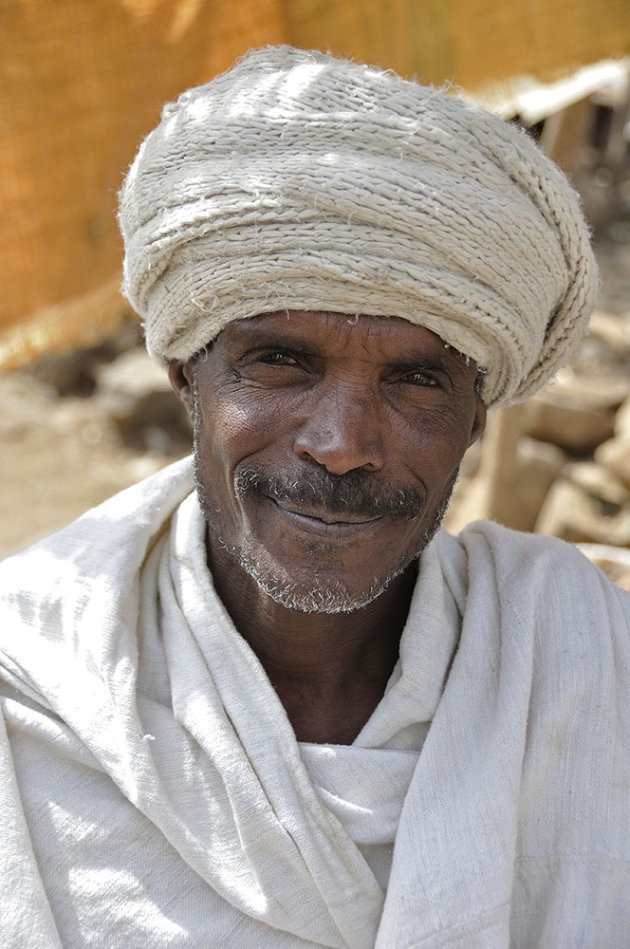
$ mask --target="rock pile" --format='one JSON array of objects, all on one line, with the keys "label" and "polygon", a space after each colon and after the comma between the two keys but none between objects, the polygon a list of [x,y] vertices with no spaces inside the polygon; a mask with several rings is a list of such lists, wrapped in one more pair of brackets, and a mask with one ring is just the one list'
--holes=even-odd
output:
[{"label": "rock pile", "polygon": [[[480,450],[467,461],[448,525],[452,530],[477,517],[489,517],[514,528],[553,535],[585,546],[585,552],[608,570],[630,588],[630,542],[630,312],[615,314],[596,312],[589,335],[572,365],[525,405],[501,411],[491,418]],[[598,552],[598,544],[607,548]]]}]

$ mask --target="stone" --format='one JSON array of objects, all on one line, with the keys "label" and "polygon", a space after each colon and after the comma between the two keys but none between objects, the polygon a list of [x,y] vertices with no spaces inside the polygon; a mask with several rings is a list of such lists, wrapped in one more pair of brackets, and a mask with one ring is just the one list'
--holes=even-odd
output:
[{"label": "stone", "polygon": [[630,592],[630,550],[601,544],[577,544],[578,547],[587,558],[606,574],[608,578],[626,590]]},{"label": "stone", "polygon": [[590,454],[596,446],[611,438],[614,432],[615,413],[612,406],[604,406],[594,407],[593,393],[590,389],[584,392],[554,385],[548,386],[526,403],[523,427],[525,433],[540,441],[554,444],[572,454]]},{"label": "stone", "polygon": [[30,369],[32,376],[39,381],[54,388],[60,396],[78,395],[85,397],[92,395],[96,386],[96,379],[102,367],[118,357],[122,353],[138,344],[140,337],[140,328],[136,319],[129,319],[123,322],[116,333],[94,346],[76,349],[63,353],[44,353]]},{"label": "stone", "polygon": [[597,499],[609,507],[609,513],[613,513],[624,505],[630,504],[630,488],[621,481],[609,468],[595,462],[588,461],[573,463],[567,466],[565,474],[568,480],[580,487],[592,497]]},{"label": "stone", "polygon": [[166,370],[153,360],[143,348],[135,347],[122,354],[110,363],[100,366],[96,374],[96,383],[100,393],[114,393],[118,395],[131,396],[135,398],[142,396],[151,391],[171,391],[171,389]]},{"label": "stone", "polygon": [[559,404],[579,407],[596,411],[611,409],[616,410],[630,395],[630,376],[621,376],[613,372],[603,376],[599,373],[589,372],[578,372],[572,367],[565,367],[558,372],[554,380],[541,391],[546,392]]},{"label": "stone", "polygon": [[618,349],[613,347],[596,335],[588,335],[581,343],[577,352],[571,359],[571,370],[579,377],[585,378],[590,377],[611,380],[627,385],[630,378],[630,368],[628,360],[628,353],[624,346]]},{"label": "stone", "polygon": [[604,342],[616,355],[627,356],[630,352],[630,316],[623,314],[610,313],[597,309],[592,315],[589,327],[589,335]]},{"label": "stone", "polygon": [[98,370],[96,375],[97,395],[101,405],[117,426],[123,444],[158,454],[181,453],[191,450],[191,425],[187,411],[171,389],[166,370],[151,359],[144,349],[134,348]]},{"label": "stone", "polygon": [[[558,447],[521,436],[517,441],[513,460],[505,463],[502,454],[492,438],[482,447],[482,454],[492,452],[492,459],[483,461],[473,478],[464,478],[456,490],[445,523],[448,529],[455,532],[471,521],[481,518],[490,518],[516,530],[530,531],[534,529],[540,509],[551,486],[563,471],[566,463],[566,456]],[[497,479],[498,472],[502,478]]]},{"label": "stone", "polygon": [[630,486],[630,435],[624,435],[622,436],[613,438],[602,443],[596,450],[594,456],[596,462],[608,468],[619,478],[626,484]]},{"label": "stone", "polygon": [[566,465],[566,456],[562,450],[555,445],[537,441],[528,437],[522,437],[519,442],[517,453],[517,472],[513,489],[512,513],[509,526],[522,531],[533,531],[545,499],[553,484],[562,473]]},{"label": "stone", "polygon": [[481,504],[480,516],[512,526],[511,518],[514,510],[514,486],[517,480],[518,460],[518,447],[522,431],[523,407],[517,404],[488,414],[486,429],[483,436],[480,464],[478,474],[478,499]]},{"label": "stone", "polygon": [[577,485],[562,479],[554,484],[548,494],[535,527],[537,533],[552,535],[573,543],[598,543],[621,547],[630,545],[630,509],[624,507],[615,515],[607,515],[600,503]]},{"label": "stone", "polygon": [[618,410],[615,416],[614,431],[616,436],[618,436],[627,441],[630,441],[630,396],[624,402]]}]

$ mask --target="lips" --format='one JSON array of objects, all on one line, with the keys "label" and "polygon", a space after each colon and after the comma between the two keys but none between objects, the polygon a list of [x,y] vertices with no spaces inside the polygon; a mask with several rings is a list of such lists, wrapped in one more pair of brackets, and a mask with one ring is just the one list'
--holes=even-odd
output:
[{"label": "lips", "polygon": [[285,521],[299,529],[324,536],[328,538],[353,536],[371,528],[383,518],[379,517],[367,517],[363,515],[352,514],[351,512],[335,513],[307,508],[285,502],[279,502],[272,498],[269,498]]}]

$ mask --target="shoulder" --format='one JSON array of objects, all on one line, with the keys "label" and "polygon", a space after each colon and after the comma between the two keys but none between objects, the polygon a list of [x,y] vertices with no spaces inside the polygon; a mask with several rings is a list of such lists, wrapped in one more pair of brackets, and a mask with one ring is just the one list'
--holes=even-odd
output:
[{"label": "shoulder", "polygon": [[[574,733],[573,724],[581,714],[590,726],[598,718],[607,723],[620,720],[630,730],[630,593],[615,585],[574,546],[554,538],[510,531],[494,523],[475,522],[455,537],[440,538],[443,570],[458,607],[462,625],[461,646],[467,646],[473,668],[480,653],[493,668],[517,670],[514,695],[521,689],[529,696],[529,714],[538,720],[543,733]],[[619,745],[626,749],[625,736]]]},{"label": "shoulder", "polygon": [[605,643],[615,643],[627,653],[630,642],[630,594],[611,581],[574,546],[558,539],[512,531],[494,523],[479,521],[469,525],[455,536],[441,534],[439,538],[440,557],[444,574],[462,615],[476,611],[504,624],[509,617],[509,628],[524,638],[537,643],[544,651],[556,645],[560,650],[568,645],[573,650],[580,642],[586,650],[601,651]]},{"label": "shoulder", "polygon": [[489,521],[477,521],[468,525],[458,534],[450,538],[446,545],[455,544],[463,551],[469,570],[492,570],[498,577],[518,583],[533,582],[538,589],[557,584],[559,580],[574,583],[577,579],[591,588],[600,588],[619,596],[621,601],[630,602],[630,594],[614,584],[575,546],[557,538],[515,531]]}]

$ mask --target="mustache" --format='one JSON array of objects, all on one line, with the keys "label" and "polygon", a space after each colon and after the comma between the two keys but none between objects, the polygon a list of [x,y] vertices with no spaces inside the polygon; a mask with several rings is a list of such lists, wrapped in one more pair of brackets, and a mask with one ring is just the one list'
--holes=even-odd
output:
[{"label": "mustache", "polygon": [[247,465],[241,468],[235,481],[236,491],[242,496],[269,498],[277,501],[300,505],[310,509],[323,510],[332,514],[348,513],[357,516],[371,518],[387,516],[408,520],[416,518],[422,509],[425,499],[424,493],[408,488],[392,488],[385,485],[377,487],[374,481],[374,476],[358,470],[341,475],[332,475],[324,469],[311,471],[308,476],[270,475],[260,466]]}]

